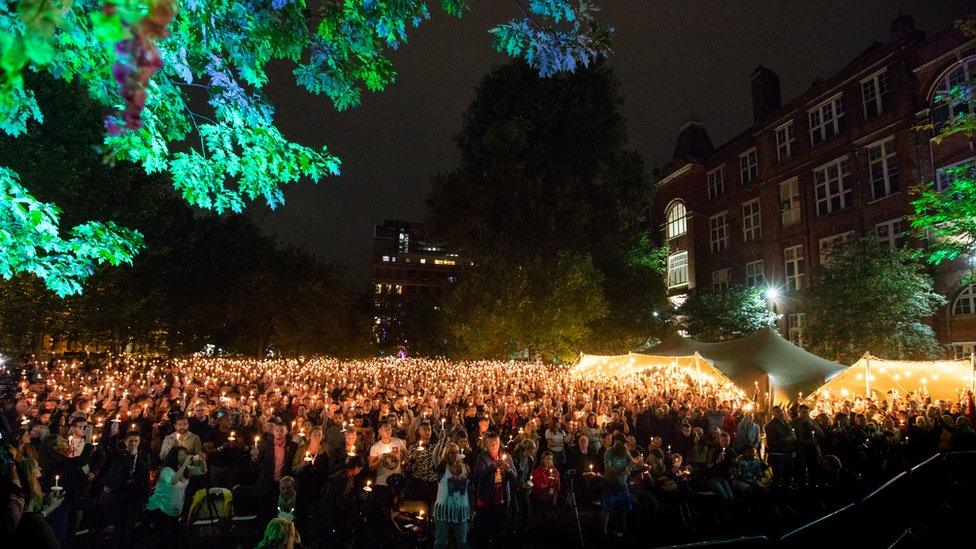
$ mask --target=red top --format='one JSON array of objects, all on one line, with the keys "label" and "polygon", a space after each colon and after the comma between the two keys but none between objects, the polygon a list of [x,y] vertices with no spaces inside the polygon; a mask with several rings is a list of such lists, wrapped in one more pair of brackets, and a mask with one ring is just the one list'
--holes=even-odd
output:
[{"label": "red top", "polygon": [[532,470],[532,481],[533,485],[531,491],[532,497],[539,499],[552,499],[559,495],[560,487],[560,475],[558,470],[554,468],[547,468],[541,465]]}]

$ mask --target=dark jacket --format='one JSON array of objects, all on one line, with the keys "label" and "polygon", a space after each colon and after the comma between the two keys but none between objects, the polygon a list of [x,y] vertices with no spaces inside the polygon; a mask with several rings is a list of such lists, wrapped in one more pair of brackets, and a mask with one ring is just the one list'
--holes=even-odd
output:
[{"label": "dark jacket", "polygon": [[[275,483],[274,477],[275,465],[275,459],[274,442],[273,438],[268,438],[262,442],[256,461],[258,472],[258,476],[257,487],[258,493],[265,493],[271,489]],[[292,463],[299,445],[288,438],[285,444],[284,461],[282,469],[281,476],[286,476],[293,475]]]},{"label": "dark jacket", "polygon": [[795,452],[796,448],[796,437],[792,427],[783,419],[774,418],[766,424],[765,428],[767,449],[769,453],[788,454]]},{"label": "dark jacket", "polygon": [[[475,457],[472,478],[476,505],[481,501],[486,501],[491,498],[494,487],[494,478],[496,470],[495,463],[488,452],[482,451]],[[505,502],[507,506],[511,502],[512,486],[518,481],[511,455],[504,454],[504,459],[508,466],[506,472],[502,474],[502,483],[504,487]]]},{"label": "dark jacket", "polygon": [[[130,498],[135,502],[143,502],[149,496],[149,468],[147,456],[140,452],[135,457],[125,451],[116,456],[111,467],[103,481],[111,496],[124,496]],[[133,458],[135,462],[133,468]]]}]

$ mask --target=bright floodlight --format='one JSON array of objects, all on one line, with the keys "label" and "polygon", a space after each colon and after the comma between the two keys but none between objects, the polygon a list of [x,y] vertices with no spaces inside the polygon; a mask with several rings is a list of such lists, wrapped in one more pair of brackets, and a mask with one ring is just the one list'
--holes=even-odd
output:
[{"label": "bright floodlight", "polygon": [[775,300],[779,297],[779,293],[777,289],[773,287],[768,287],[765,292],[767,299],[771,300]]}]

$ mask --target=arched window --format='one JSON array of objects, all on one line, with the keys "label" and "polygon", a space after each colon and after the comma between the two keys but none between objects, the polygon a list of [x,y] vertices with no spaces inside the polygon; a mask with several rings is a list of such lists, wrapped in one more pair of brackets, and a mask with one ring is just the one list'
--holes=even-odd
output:
[{"label": "arched window", "polygon": [[976,310],[976,293],[974,293],[973,285],[968,285],[962,290],[956,298],[953,304],[953,315],[972,315]]},{"label": "arched window", "polygon": [[937,131],[949,118],[973,112],[974,94],[970,93],[967,98],[959,98],[948,94],[954,87],[966,84],[976,76],[976,56],[962,60],[956,64],[937,81],[932,99],[931,117]]},{"label": "arched window", "polygon": [[666,238],[671,239],[686,233],[687,229],[686,216],[686,209],[684,203],[679,200],[674,200],[668,207],[666,211]]}]

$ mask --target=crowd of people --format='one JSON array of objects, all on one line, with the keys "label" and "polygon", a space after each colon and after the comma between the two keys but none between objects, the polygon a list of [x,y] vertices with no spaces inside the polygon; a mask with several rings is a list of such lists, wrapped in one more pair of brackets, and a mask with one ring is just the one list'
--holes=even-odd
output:
[{"label": "crowd of people", "polygon": [[[260,547],[490,546],[518,539],[574,541],[595,532],[610,540],[650,539],[702,530],[739,532],[762,531],[771,518],[800,517],[846,503],[905,467],[939,451],[976,449],[972,392],[952,403],[907,395],[876,400],[857,398],[769,406],[726,381],[679,368],[655,368],[622,376],[579,373],[568,367],[516,362],[457,362],[429,359],[332,360],[164,359],[121,358],[101,363],[59,360],[8,367],[2,423],[2,537],[24,547],[72,547],[86,540],[93,545],[175,547],[214,536]],[[254,540],[232,536],[256,524]]]}]

